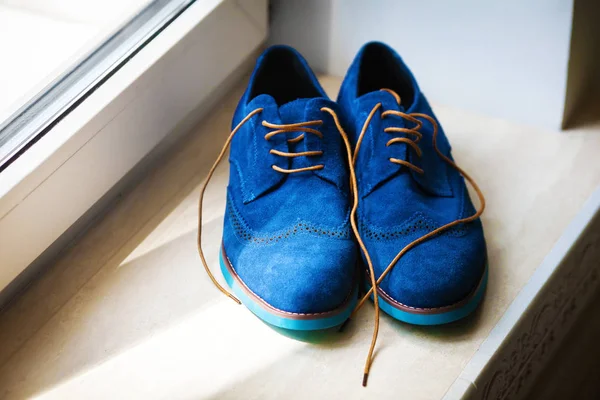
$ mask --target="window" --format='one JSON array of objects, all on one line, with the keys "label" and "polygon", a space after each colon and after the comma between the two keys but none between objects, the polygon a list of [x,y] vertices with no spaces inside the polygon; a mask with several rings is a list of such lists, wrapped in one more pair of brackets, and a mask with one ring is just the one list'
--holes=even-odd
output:
[{"label": "window", "polygon": [[[50,260],[122,192],[135,183],[171,144],[195,126],[247,71],[267,33],[267,0],[139,1],[140,13],[123,17],[112,25],[114,30],[90,47],[63,60],[64,68],[52,77],[52,82],[38,85],[5,120],[0,120],[0,206],[0,305],[17,292]],[[29,0],[57,4],[77,4],[71,0]],[[9,49],[8,42],[0,38],[3,48]],[[0,12],[6,9],[4,0],[0,0]],[[88,0],[85,7],[90,7],[98,0]],[[109,9],[115,0],[102,2]],[[4,33],[7,25],[0,22],[0,32]]]},{"label": "window", "polygon": [[114,73],[188,7],[194,0],[89,0],[84,2],[72,0],[0,0],[0,49],[3,53],[0,67],[0,172],[17,158]]}]

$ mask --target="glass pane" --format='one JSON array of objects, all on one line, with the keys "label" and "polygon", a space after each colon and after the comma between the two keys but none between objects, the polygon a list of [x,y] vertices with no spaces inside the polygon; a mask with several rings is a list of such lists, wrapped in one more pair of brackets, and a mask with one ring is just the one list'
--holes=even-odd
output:
[{"label": "glass pane", "polygon": [[0,171],[16,158],[82,101],[95,88],[101,84],[190,5],[191,0],[0,0],[0,49],[2,56],[0,67]]}]

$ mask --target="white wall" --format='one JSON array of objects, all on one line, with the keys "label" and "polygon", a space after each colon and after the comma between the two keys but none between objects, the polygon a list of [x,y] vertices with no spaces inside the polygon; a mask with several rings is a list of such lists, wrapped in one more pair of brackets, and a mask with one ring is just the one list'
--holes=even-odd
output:
[{"label": "white wall", "polygon": [[317,71],[343,76],[356,52],[365,41],[381,40],[396,48],[416,75],[423,90],[432,101],[463,108],[490,115],[559,130],[564,110],[572,17],[573,0],[420,0],[272,0],[271,43],[288,43],[298,48]]}]

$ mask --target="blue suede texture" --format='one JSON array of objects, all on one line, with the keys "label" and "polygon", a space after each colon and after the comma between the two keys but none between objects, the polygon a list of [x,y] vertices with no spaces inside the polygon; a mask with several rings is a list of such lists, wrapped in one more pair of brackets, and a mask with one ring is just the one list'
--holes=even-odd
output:
[{"label": "blue suede texture", "polygon": [[[414,137],[400,133],[385,133],[383,129],[390,126],[412,128],[414,124],[400,117],[390,116],[382,118],[381,113],[387,110],[396,110],[408,113],[422,113],[435,117],[425,97],[421,92],[414,77],[396,52],[383,43],[369,43],[362,48],[349,69],[339,94],[338,101],[348,121],[347,129],[352,142],[356,142],[367,116],[378,102],[383,105],[375,114],[363,138],[356,162],[357,177],[360,200],[358,212],[359,230],[373,261],[377,278],[401,249],[414,240],[442,225],[472,215],[475,211],[461,175],[438,155],[433,146],[433,127],[425,120],[420,131],[424,136],[418,144],[423,153],[420,159],[411,147],[403,143],[396,143],[386,147],[387,141],[394,137]],[[453,228],[422,243],[405,254],[381,283],[381,289],[395,300],[410,307],[421,308],[436,308],[451,305],[465,298],[475,289],[483,274],[486,261],[486,246],[480,219]],[[437,140],[438,147],[443,154],[451,158],[450,145],[440,125]],[[423,175],[403,166],[389,162],[390,157],[408,161],[424,170]],[[389,88],[400,94],[402,100],[399,106],[391,94],[380,89]]]},{"label": "blue suede texture", "polygon": [[[238,276],[253,293],[275,308],[292,313],[320,313],[334,310],[344,303],[357,284],[356,268],[358,257],[358,250],[352,235],[349,220],[351,201],[348,188],[349,176],[343,142],[330,115],[320,110],[324,106],[340,112],[337,104],[329,100],[304,59],[294,50],[285,46],[272,46],[258,60],[247,89],[240,101],[233,119],[234,127],[254,109],[263,108],[262,112],[252,117],[234,136],[230,150],[230,171],[223,239],[225,251]],[[287,141],[298,136],[303,132],[289,132],[276,135],[266,140],[265,135],[273,130],[262,125],[263,120],[275,124],[288,124],[305,122],[322,119],[323,124],[314,128],[323,134],[323,139],[311,133],[304,133],[304,139],[296,143]],[[322,156],[304,156],[288,158],[268,153],[272,149],[293,153],[308,151],[323,151]],[[321,164],[325,167],[319,170],[287,174],[273,170],[272,164],[284,169],[296,169]]]}]

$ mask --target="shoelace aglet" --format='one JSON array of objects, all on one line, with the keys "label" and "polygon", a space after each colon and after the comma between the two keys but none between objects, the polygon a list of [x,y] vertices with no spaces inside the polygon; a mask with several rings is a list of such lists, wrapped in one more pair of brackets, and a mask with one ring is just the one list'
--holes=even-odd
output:
[{"label": "shoelace aglet", "polygon": [[368,372],[365,372],[363,376],[362,386],[365,387],[367,386],[368,376],[369,375]]}]

